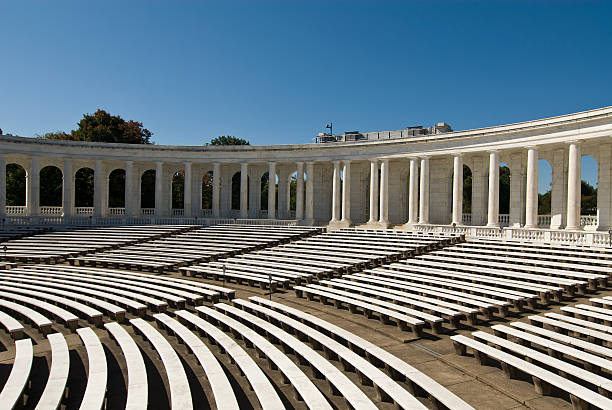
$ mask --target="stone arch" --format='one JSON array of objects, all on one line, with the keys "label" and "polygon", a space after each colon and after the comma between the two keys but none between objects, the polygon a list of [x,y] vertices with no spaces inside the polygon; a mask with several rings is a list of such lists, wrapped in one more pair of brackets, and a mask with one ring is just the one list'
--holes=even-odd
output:
[{"label": "stone arch", "polygon": [[171,186],[171,193],[172,197],[171,200],[172,205],[172,209],[184,209],[184,198],[185,178],[185,174],[184,170],[180,170],[173,173],[172,177]]},{"label": "stone arch", "polygon": [[40,206],[57,207],[62,207],[63,177],[62,172],[58,167],[51,165],[43,167],[40,171],[40,186],[39,190]]},{"label": "stone arch", "polygon": [[287,183],[289,187],[288,192],[288,210],[291,212],[295,212],[296,208],[297,185],[297,171],[295,171],[288,175]]},{"label": "stone arch", "polygon": [[587,154],[582,156],[581,161],[581,215],[588,215],[590,216],[597,215],[597,196],[599,177],[598,179],[599,171],[598,173],[599,168],[598,163],[594,156]]},{"label": "stone arch", "polygon": [[84,167],[77,170],[75,174],[75,207],[94,207],[94,170],[88,167]]},{"label": "stone arch", "polygon": [[[471,216],[472,210],[472,191],[473,193],[472,184],[472,172],[471,168],[467,165],[463,164],[463,196],[462,213]],[[467,221],[468,222],[472,221]]]},{"label": "stone arch", "polygon": [[231,210],[240,210],[240,202],[241,180],[241,172],[239,171],[232,176],[231,189]]},{"label": "stone arch", "polygon": [[155,208],[155,188],[157,175],[155,169],[150,169],[144,171],[141,175],[140,181],[141,191],[140,189],[141,195],[140,199],[141,201],[141,208]]},{"label": "stone arch", "polygon": [[5,188],[6,196],[6,206],[26,206],[26,189],[27,171],[22,165],[15,163],[8,163],[6,166],[6,184]]},{"label": "stone arch", "polygon": [[511,176],[510,167],[507,163],[500,161],[499,166],[499,215],[509,215],[510,211],[510,196]]},{"label": "stone arch", "polygon": [[212,203],[213,183],[214,171],[208,171],[203,175],[202,180],[202,188],[201,205],[201,209],[205,209],[207,210],[212,209]]},{"label": "stone arch", "polygon": [[123,168],[118,168],[110,172],[108,180],[108,208],[124,208],[126,203],[125,192],[126,176],[126,172]]},{"label": "stone arch", "polygon": [[[267,211],[268,209],[268,194],[269,190],[268,186],[269,182],[269,172],[266,171],[261,178],[260,192],[260,196],[261,202],[260,209]],[[275,193],[276,197],[275,204],[275,210],[278,210],[278,175],[276,175],[275,182],[276,188]]]}]

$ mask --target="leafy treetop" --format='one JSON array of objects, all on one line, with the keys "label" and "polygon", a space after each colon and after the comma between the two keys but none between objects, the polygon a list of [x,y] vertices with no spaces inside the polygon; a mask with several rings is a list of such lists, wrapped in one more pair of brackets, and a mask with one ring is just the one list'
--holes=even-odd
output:
[{"label": "leafy treetop", "polygon": [[238,138],[233,136],[220,136],[211,140],[210,145],[250,145],[249,141],[246,140],[242,138]]},{"label": "leafy treetop", "polygon": [[96,142],[139,144],[150,144],[152,133],[144,127],[141,122],[130,120],[126,121],[119,116],[114,116],[103,110],[99,109],[93,114],[84,114],[82,119],[78,122],[78,128],[68,133],[62,131],[46,133],[39,138]]}]

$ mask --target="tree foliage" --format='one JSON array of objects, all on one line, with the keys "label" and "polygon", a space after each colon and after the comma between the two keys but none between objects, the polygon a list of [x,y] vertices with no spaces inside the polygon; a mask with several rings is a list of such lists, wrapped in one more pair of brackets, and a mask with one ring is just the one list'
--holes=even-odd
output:
[{"label": "tree foliage", "polygon": [[94,114],[84,114],[82,119],[78,122],[78,128],[68,133],[62,131],[48,132],[38,138],[64,140],[115,143],[142,144],[150,144],[152,134],[148,129],[144,128],[141,122],[130,120],[125,120],[117,115],[112,115],[104,110],[98,109]]},{"label": "tree foliage", "polygon": [[220,136],[215,138],[214,138],[210,141],[210,145],[220,146],[243,145],[250,145],[250,142],[242,138],[238,138],[233,136]]}]

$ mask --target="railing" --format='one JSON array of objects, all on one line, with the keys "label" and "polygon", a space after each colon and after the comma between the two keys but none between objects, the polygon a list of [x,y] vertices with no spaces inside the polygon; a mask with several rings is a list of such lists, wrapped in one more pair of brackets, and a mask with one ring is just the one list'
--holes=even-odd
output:
[{"label": "railing", "polygon": [[239,218],[240,216],[240,210],[231,210],[230,213],[230,217],[236,219],[234,218]]},{"label": "railing", "polygon": [[5,209],[6,215],[14,216],[22,215],[26,215],[27,210],[27,206],[6,206]]},{"label": "railing", "polygon": [[63,211],[63,207],[59,206],[41,206],[39,211],[40,215],[62,215]]},{"label": "railing", "polygon": [[235,219],[235,223],[241,224],[252,225],[265,225],[286,226],[294,226],[298,225],[297,220],[281,220],[259,219]]},{"label": "railing", "polygon": [[126,211],[124,207],[115,207],[111,208],[108,208],[108,215],[115,216],[121,216],[126,214]]},{"label": "railing", "polygon": [[174,207],[171,211],[172,216],[184,216],[185,214],[185,210],[182,208],[174,209]]},{"label": "railing", "polygon": [[141,215],[146,216],[151,216],[155,215],[155,208],[141,208]]},{"label": "railing", "polygon": [[258,217],[261,219],[267,219],[268,217],[268,210],[260,210],[258,214]]},{"label": "railing", "polygon": [[212,209],[201,209],[200,216],[203,217],[212,217],[213,214]]},{"label": "railing", "polygon": [[584,227],[593,226],[597,226],[598,224],[598,215],[582,215],[580,218],[580,226]]},{"label": "railing", "polygon": [[505,227],[510,225],[510,215],[508,214],[499,214],[498,217],[498,222],[500,226]]},{"label": "railing", "polygon": [[463,213],[462,216],[462,224],[466,225],[470,225],[472,221],[472,214],[470,213]]},{"label": "railing", "polygon": [[94,213],[94,207],[76,207],[75,210],[75,215],[93,215]]},{"label": "railing", "polygon": [[538,215],[538,217],[537,221],[538,227],[550,227],[552,220],[552,216],[550,215]]}]

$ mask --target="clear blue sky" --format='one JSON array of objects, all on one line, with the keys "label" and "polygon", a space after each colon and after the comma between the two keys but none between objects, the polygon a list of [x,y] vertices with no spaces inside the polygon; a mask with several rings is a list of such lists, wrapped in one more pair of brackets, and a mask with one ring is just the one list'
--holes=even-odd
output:
[{"label": "clear blue sky", "polygon": [[[154,133],[155,143],[200,145],[219,135],[235,135],[259,144],[308,142],[332,120],[336,131],[393,129],[445,121],[458,130],[527,120],[612,105],[612,1],[289,1],[130,1],[34,1],[0,2],[0,127],[6,132],[26,136],[73,128],[83,114],[101,108],[125,118],[139,120]],[[585,179],[593,180],[593,171],[584,170]]]}]

